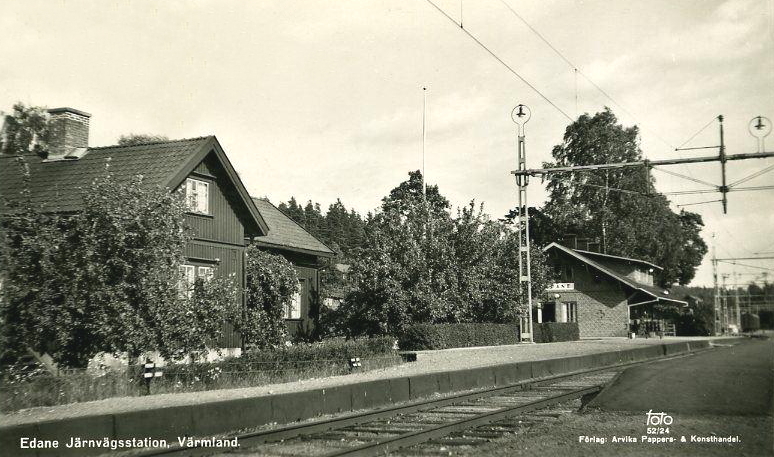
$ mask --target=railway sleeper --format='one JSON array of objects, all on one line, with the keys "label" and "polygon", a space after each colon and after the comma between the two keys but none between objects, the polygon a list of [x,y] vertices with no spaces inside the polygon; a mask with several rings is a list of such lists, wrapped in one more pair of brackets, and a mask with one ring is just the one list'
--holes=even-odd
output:
[{"label": "railway sleeper", "polygon": [[423,429],[424,427],[406,424],[405,423],[406,427],[381,427],[375,426],[371,427],[365,426],[359,426],[345,429],[341,430],[345,432],[364,433],[385,434],[401,434],[415,431]]},{"label": "railway sleeper", "polygon": [[[422,444],[427,445],[435,446],[462,447],[473,447],[489,441],[480,438],[470,437],[447,437],[447,438],[432,440]],[[416,446],[418,447],[423,445],[421,444]]]}]

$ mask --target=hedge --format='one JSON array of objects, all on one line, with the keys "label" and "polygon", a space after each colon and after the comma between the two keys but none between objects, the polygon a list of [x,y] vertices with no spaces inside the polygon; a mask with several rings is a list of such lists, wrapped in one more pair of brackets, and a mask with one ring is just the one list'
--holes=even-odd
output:
[{"label": "hedge", "polygon": [[308,344],[302,344],[274,349],[249,351],[238,358],[246,362],[269,362],[290,363],[298,361],[331,360],[345,360],[351,357],[369,358],[395,354],[394,345],[394,338],[386,336],[346,340],[342,338],[327,339],[319,342]]},{"label": "hedge", "polygon": [[417,324],[407,327],[399,337],[399,347],[403,350],[416,350],[439,349],[462,347],[502,345],[519,343],[518,325],[512,324],[468,323],[458,323],[456,324]]},{"label": "hedge", "polygon": [[760,311],[759,316],[759,320],[760,328],[765,329],[774,329],[774,312],[766,310],[767,311]]},{"label": "hedge", "polygon": [[[395,349],[393,337],[378,337],[367,339],[354,340],[332,339],[317,343],[263,350],[248,351],[238,358],[229,358],[214,362],[201,362],[186,364],[173,364],[162,367],[163,377],[152,379],[151,394],[185,392],[246,387],[346,374],[351,372],[348,361],[351,357],[359,357],[363,366],[357,370],[368,370],[402,364],[402,359]],[[145,383],[141,382],[143,367],[141,363],[122,370],[110,370],[98,376],[81,369],[55,376],[44,370],[33,373],[22,372],[8,367],[0,371],[0,411],[6,412],[25,408],[97,400],[118,396],[131,396],[144,395],[146,391]]]},{"label": "hedge", "polygon": [[547,323],[533,323],[534,341],[537,343],[543,343],[569,341],[579,340],[579,329],[578,324],[574,322],[564,323],[549,322]]},{"label": "hedge", "polygon": [[269,372],[273,371],[304,370],[311,369],[316,367],[345,366],[350,358],[357,357],[364,359],[369,359],[399,356],[394,348],[394,338],[388,337],[375,337],[362,339],[346,340],[340,338],[325,340],[315,343],[280,347],[272,349],[262,349],[250,350],[237,357],[214,362],[204,362],[172,365],[167,368],[166,372],[173,373],[178,376],[195,376],[201,379],[205,379],[214,372],[228,372],[234,374],[260,371]]}]

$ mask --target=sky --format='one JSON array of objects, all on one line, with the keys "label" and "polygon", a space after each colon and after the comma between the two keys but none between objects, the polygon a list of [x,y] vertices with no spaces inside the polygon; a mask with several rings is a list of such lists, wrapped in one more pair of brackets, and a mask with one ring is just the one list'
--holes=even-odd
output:
[{"label": "sky", "polygon": [[[727,153],[757,152],[758,144],[748,131],[748,122],[759,114],[774,120],[774,0],[477,0],[413,1],[319,0],[245,1],[92,1],[60,0],[16,2],[1,0],[0,31],[0,110],[8,112],[16,101],[50,108],[68,106],[91,113],[90,146],[113,145],[122,134],[151,133],[180,139],[215,134],[250,192],[275,202],[310,199],[326,207],[337,199],[362,213],[376,209],[384,195],[422,165],[423,98],[426,94],[425,176],[457,207],[476,199],[495,218],[516,205],[516,185],[509,172],[516,167],[516,131],[509,112],[519,103],[529,106],[533,115],[526,127],[527,166],[536,169],[547,160],[572,118],[610,106],[623,124],[641,126],[641,147],[648,160],[716,154],[716,150],[674,151],[706,124],[710,124],[685,147],[718,145],[717,115],[724,115]],[[730,192],[728,214],[723,214],[719,203],[685,206],[704,217],[704,241],[716,246],[718,258],[774,256],[774,190]],[[738,260],[756,268],[720,262],[720,275],[738,273],[738,282],[763,279],[762,273],[774,274],[774,260]],[[729,183],[774,164],[774,158],[728,162]],[[721,166],[714,164],[675,166],[667,170],[719,184]],[[658,191],[669,192],[706,187],[654,170]],[[670,196],[673,206],[719,199],[718,193]],[[693,285],[712,285],[711,252],[698,270]],[[547,195],[538,178],[529,185],[530,205],[541,205]],[[774,171],[744,183],[748,186],[774,185]],[[572,64],[567,63],[507,8],[512,8]],[[529,87],[464,32],[471,34],[533,87]],[[767,148],[774,150],[774,134]]]}]

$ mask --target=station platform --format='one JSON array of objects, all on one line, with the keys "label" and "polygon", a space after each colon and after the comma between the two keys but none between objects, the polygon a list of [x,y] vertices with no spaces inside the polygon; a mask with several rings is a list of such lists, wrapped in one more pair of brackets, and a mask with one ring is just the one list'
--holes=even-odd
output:
[{"label": "station platform", "polygon": [[704,349],[711,345],[733,341],[734,337],[666,337],[646,339],[604,338],[570,342],[462,348],[432,351],[417,351],[417,361],[367,372],[246,388],[119,398],[49,407],[39,407],[0,415],[0,447],[18,446],[17,437],[34,435],[42,438],[67,434],[97,438],[152,437],[203,436],[236,429],[273,423],[287,423],[327,414],[333,414],[403,402],[452,392],[510,384],[525,380],[625,362],[645,360]]},{"label": "station platform", "polygon": [[523,362],[593,354],[649,345],[688,341],[709,340],[723,340],[725,337],[666,337],[662,339],[654,338],[648,339],[602,338],[567,342],[458,348],[439,350],[415,351],[418,361],[370,371],[323,378],[315,378],[285,383],[264,385],[246,388],[153,395],[144,397],[118,397],[95,401],[26,409],[9,413],[0,413],[0,427],[5,426],[88,415],[118,413],[251,397],[309,390],[390,378]]}]

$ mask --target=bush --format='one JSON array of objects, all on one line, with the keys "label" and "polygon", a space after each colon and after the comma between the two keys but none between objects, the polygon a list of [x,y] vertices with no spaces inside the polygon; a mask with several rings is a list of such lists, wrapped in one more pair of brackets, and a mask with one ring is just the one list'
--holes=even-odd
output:
[{"label": "bush", "polygon": [[756,331],[760,329],[760,319],[758,315],[747,313],[741,314],[741,331],[747,332]]},{"label": "bush", "polygon": [[241,357],[229,358],[215,362],[203,362],[168,366],[164,370],[164,382],[177,384],[189,390],[197,390],[218,388],[226,382],[231,385],[238,384],[255,385],[251,382],[257,379],[279,381],[344,374],[349,371],[348,362],[350,358],[360,357],[364,364],[364,368],[369,368],[368,361],[378,361],[382,359],[390,359],[388,365],[396,363],[399,357],[394,348],[394,339],[389,337],[377,337],[354,340],[334,339],[321,341],[317,343],[278,347],[274,349],[257,349],[246,351]]},{"label": "bush", "polygon": [[674,319],[677,335],[682,336],[707,336],[711,335],[713,331],[712,326],[712,322],[708,322],[704,319],[697,315],[697,314],[681,314]]},{"label": "bush", "polygon": [[573,322],[562,323],[552,322],[546,323],[533,323],[534,342],[539,343],[543,343],[569,341],[574,341],[579,340],[579,328],[577,323]]},{"label": "bush", "polygon": [[774,329],[774,312],[770,311],[761,311],[759,314],[760,321],[759,319],[760,328],[765,329]]},{"label": "bush", "polygon": [[100,352],[128,353],[132,356],[155,350],[168,359],[204,351],[207,341],[218,339],[222,330],[223,311],[233,308],[235,293],[225,279],[203,289],[193,302],[182,297],[178,288],[183,251],[191,235],[185,224],[185,201],[180,193],[145,183],[140,174],[126,180],[113,177],[106,161],[105,173],[81,190],[82,211],[68,215],[59,214],[56,207],[42,207],[32,199],[30,169],[24,158],[17,158],[22,184],[18,198],[7,195],[0,216],[0,275],[4,280],[0,292],[0,347],[2,351],[25,351],[28,347],[40,353],[48,353],[59,366],[85,367],[91,357]]},{"label": "bush", "polygon": [[399,347],[404,350],[446,349],[447,348],[512,344],[519,343],[518,325],[509,324],[468,323],[460,323],[456,324],[417,324],[409,326],[402,333],[399,338]]},{"label": "bush", "polygon": [[[163,376],[152,381],[150,394],[173,393],[248,387],[344,374],[349,373],[348,358],[360,357],[363,371],[392,366],[402,363],[402,359],[393,348],[394,340],[388,336],[370,339],[352,340],[334,339],[312,344],[287,347],[283,346],[275,350],[256,350],[246,352],[242,357],[213,362],[168,365],[162,368]],[[137,396],[146,394],[145,384],[141,381],[142,365],[133,365],[127,368],[94,373],[84,370],[68,370],[55,376],[44,370],[32,370],[27,367],[16,366],[0,368],[0,411],[5,412],[37,406],[47,406],[102,399],[119,396]]]},{"label": "bush", "polygon": [[260,250],[256,245],[252,245],[247,248],[246,255],[246,300],[244,313],[235,323],[235,328],[240,332],[245,347],[266,348],[271,348],[282,344],[286,338],[286,328],[284,320],[284,308],[298,288],[298,279],[294,268],[290,262],[280,255],[276,255]]}]

